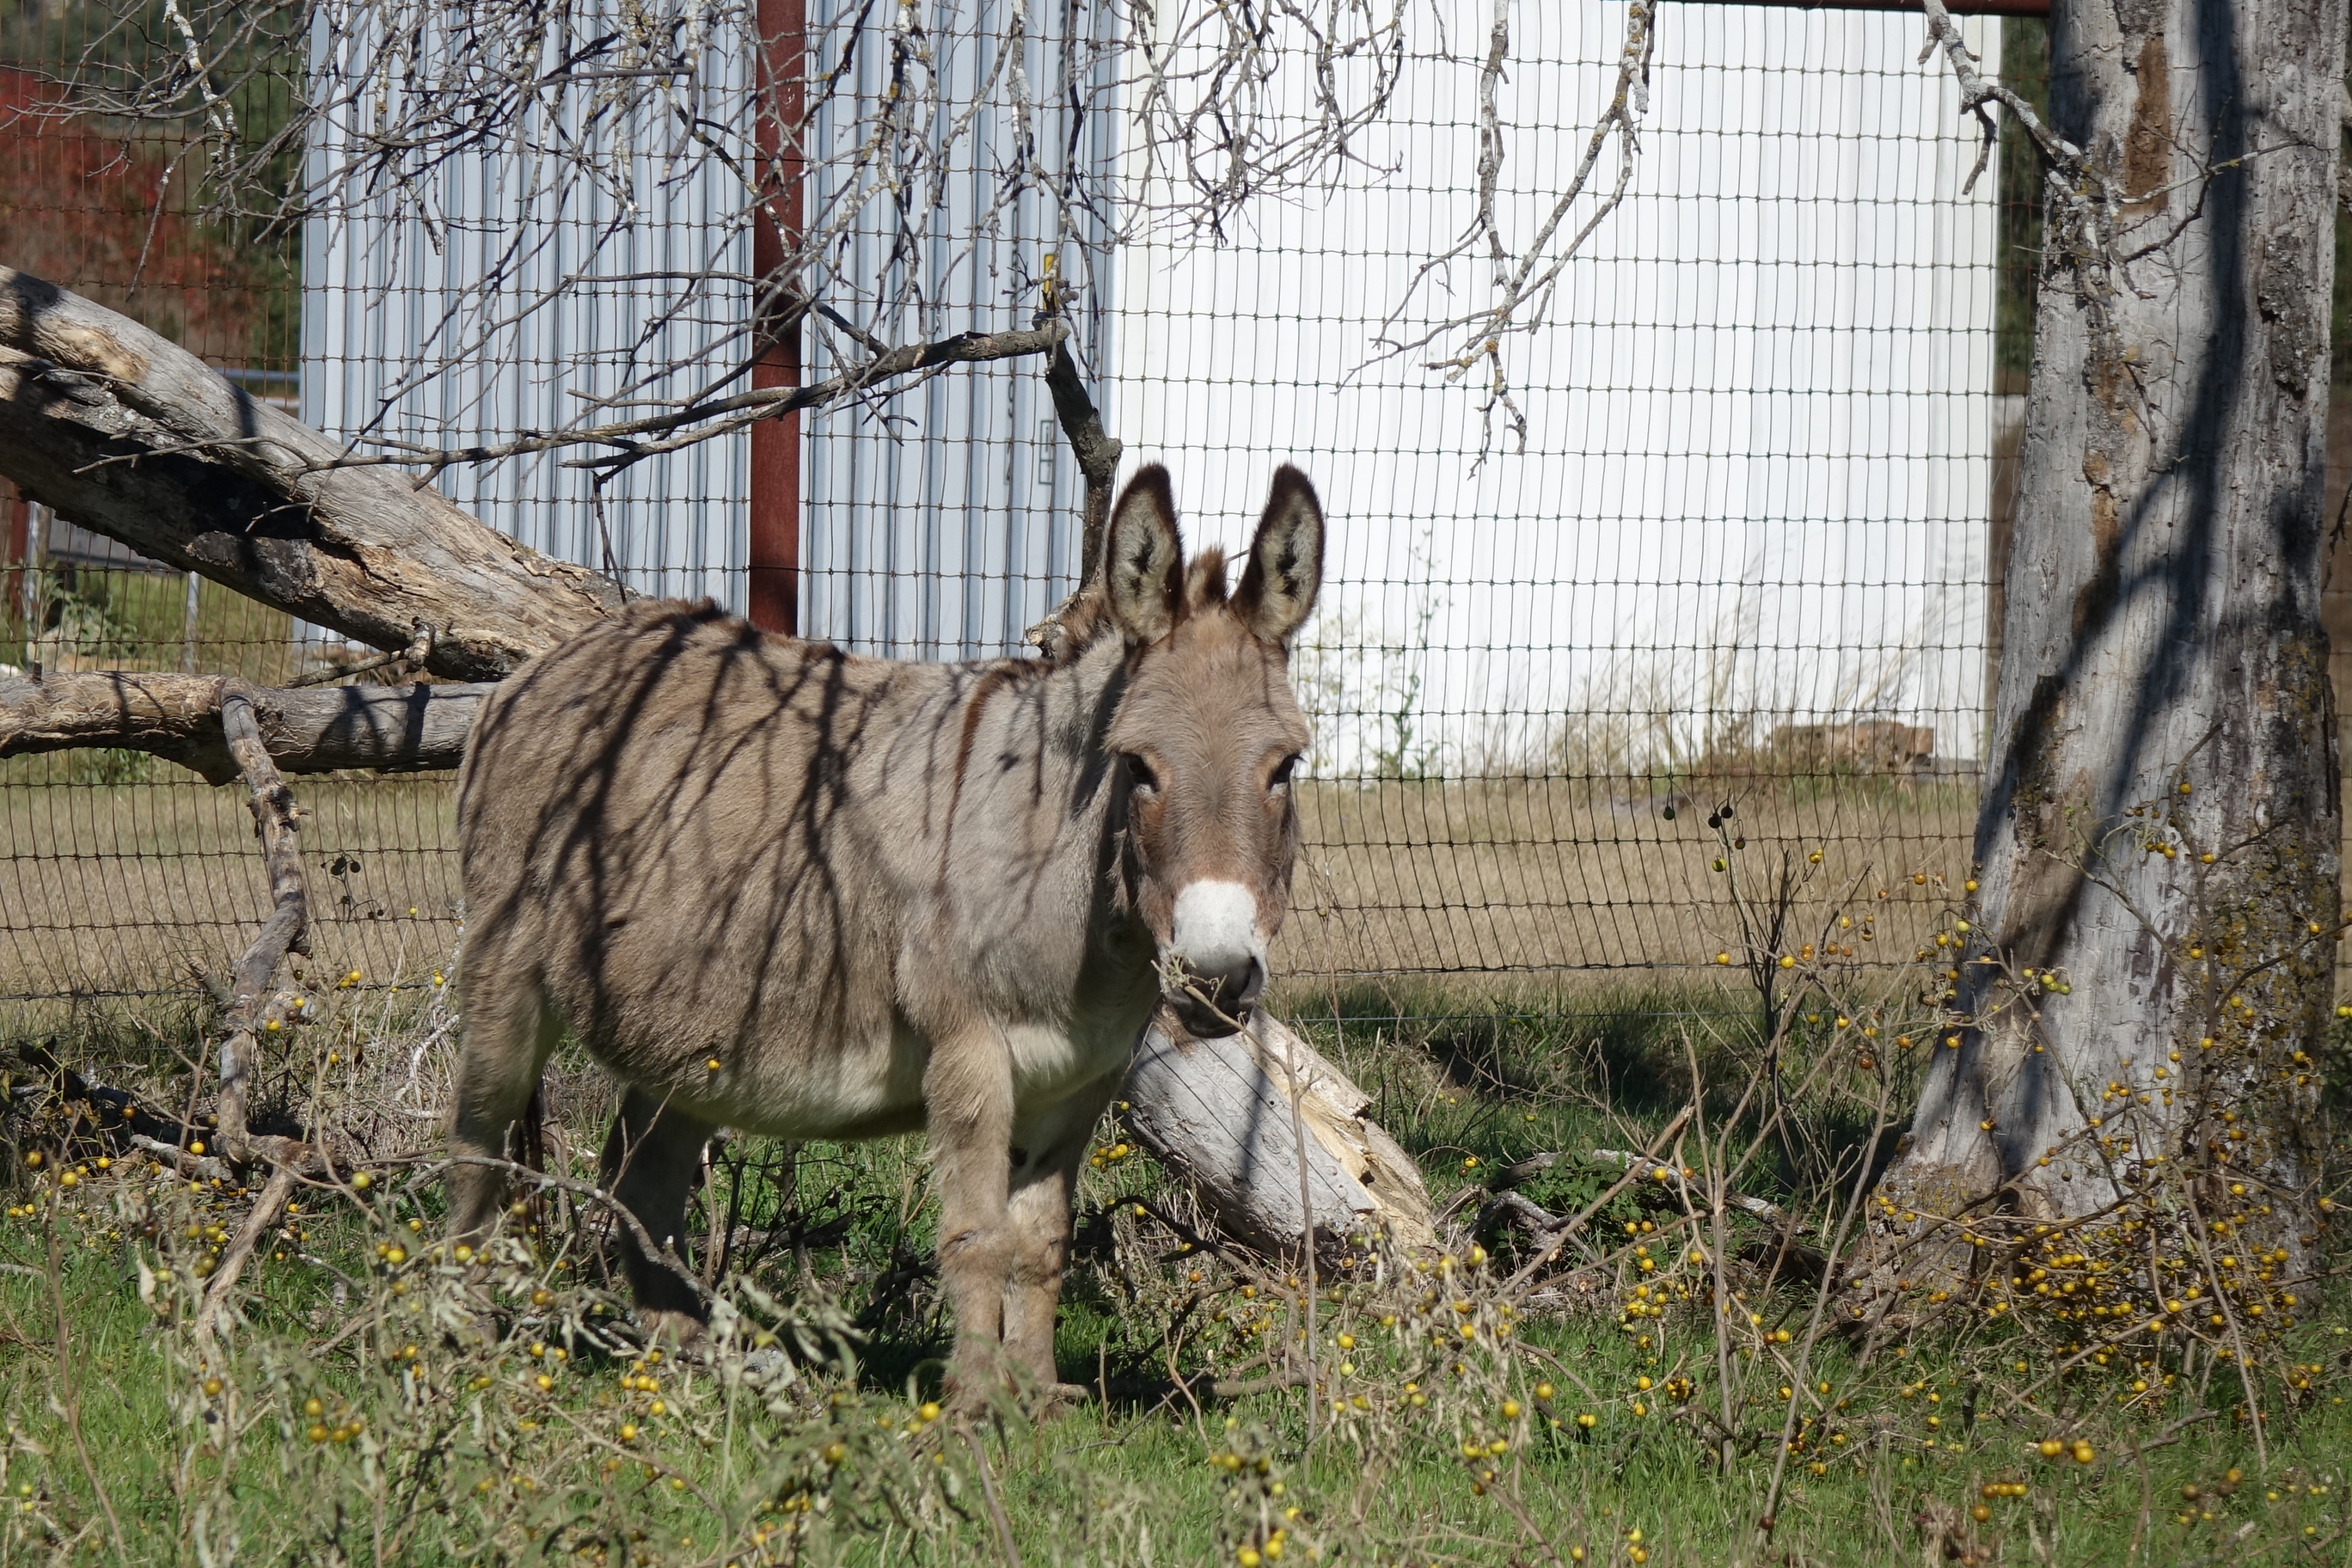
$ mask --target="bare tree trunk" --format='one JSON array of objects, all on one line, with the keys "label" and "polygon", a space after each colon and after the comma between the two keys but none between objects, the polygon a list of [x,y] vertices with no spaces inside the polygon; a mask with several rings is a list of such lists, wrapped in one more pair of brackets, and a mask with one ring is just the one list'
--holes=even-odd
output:
[{"label": "bare tree trunk", "polygon": [[2221,7],[2176,0],[2061,5],[2053,18],[2053,130],[2084,152],[2100,211],[2080,223],[2082,181],[2053,182],[1988,769],[1975,846],[1981,892],[1950,968],[1937,972],[1954,1021],[1937,1036],[1913,1134],[1885,1189],[1930,1258],[1912,1273],[1948,1277],[1969,1248],[1935,1217],[1997,1207],[2035,1218],[2089,1215],[2159,1178],[2188,1180],[2190,1202],[2289,1240],[2302,1229],[2317,1090],[2305,1058],[2325,1026],[2338,925],[2338,775],[2320,608],[2329,316],[2346,0],[2250,0]]}]

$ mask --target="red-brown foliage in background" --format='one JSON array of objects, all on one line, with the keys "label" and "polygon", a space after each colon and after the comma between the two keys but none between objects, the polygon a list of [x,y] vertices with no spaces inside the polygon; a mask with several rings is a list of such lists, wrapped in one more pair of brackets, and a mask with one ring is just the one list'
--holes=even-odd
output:
[{"label": "red-brown foliage in background", "polygon": [[281,355],[291,347],[260,342],[268,305],[265,269],[230,231],[190,221],[183,211],[189,180],[172,169],[171,149],[153,141],[127,141],[86,119],[56,114],[57,89],[31,72],[0,66],[0,168],[10,172],[0,182],[0,263],[47,279],[130,316],[219,365],[248,365],[275,347]]}]

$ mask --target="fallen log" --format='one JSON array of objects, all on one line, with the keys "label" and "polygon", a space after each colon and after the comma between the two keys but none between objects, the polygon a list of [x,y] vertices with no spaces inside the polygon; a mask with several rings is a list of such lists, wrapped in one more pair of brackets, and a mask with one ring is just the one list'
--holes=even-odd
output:
[{"label": "fallen log", "polygon": [[534,552],[486,526],[415,479],[386,467],[332,467],[345,453],[338,443],[238,388],[184,349],[122,316],[37,278],[0,266],[0,472],[62,516],[178,569],[195,572],[264,603],[388,651],[408,647],[421,624],[435,633],[427,668],[449,679],[496,679],[619,605],[620,589],[594,573]]},{"label": "fallen log", "polygon": [[[222,709],[229,678],[170,673],[85,672],[0,678],[0,757],[103,746],[143,752],[186,766],[216,785],[241,774],[224,732]],[[306,774],[353,769],[400,772],[453,769],[458,764],[475,713],[493,687],[487,682],[409,685],[244,689],[260,742],[281,773]]]}]

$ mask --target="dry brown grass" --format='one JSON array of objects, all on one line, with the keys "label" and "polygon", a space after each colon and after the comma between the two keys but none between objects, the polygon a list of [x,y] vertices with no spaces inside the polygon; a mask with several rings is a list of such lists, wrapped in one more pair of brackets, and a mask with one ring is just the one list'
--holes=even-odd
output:
[{"label": "dry brown grass", "polygon": [[1307,842],[1276,968],[1294,977],[1445,972],[1507,974],[1542,971],[1642,970],[1706,966],[1738,936],[1724,877],[1710,868],[1717,849],[1705,819],[1727,798],[1754,858],[1823,853],[1822,889],[1859,889],[1860,901],[1882,911],[1864,956],[1906,961],[1947,900],[1935,878],[1965,878],[1974,805],[1965,785],[1904,786],[1867,777],[1822,781],[1749,781],[1676,800],[1672,820],[1643,781],[1531,780],[1311,787],[1301,794]]},{"label": "dry brown grass", "polygon": [[[1934,878],[1965,876],[1973,804],[1967,787],[1845,778],[1825,781],[1745,781],[1677,801],[1670,821],[1644,782],[1534,779],[1307,785],[1300,796],[1307,840],[1276,966],[1297,984],[1405,974],[1476,976],[1706,967],[1737,934],[1706,815],[1728,797],[1755,858],[1823,853],[1819,902],[1853,886],[1877,914],[1864,957],[1907,960],[1948,898]],[[160,763],[170,782],[0,787],[0,996],[87,997],[190,987],[192,966],[223,973],[267,909],[266,884],[241,790],[210,788]],[[459,931],[451,782],[439,778],[299,780],[305,868],[314,889],[314,972],[337,977],[358,968],[370,983],[415,983],[449,960]]]},{"label": "dry brown grass", "polygon": [[[0,790],[0,997],[100,996],[193,987],[192,966],[222,975],[258,927],[268,906],[267,882],[241,788],[212,789],[174,767],[175,782],[111,785],[49,784]],[[451,788],[445,778],[297,781],[297,795],[309,813],[300,837],[312,895],[312,971],[335,977],[358,968],[371,983],[412,983],[446,963],[456,942],[457,890]]]}]

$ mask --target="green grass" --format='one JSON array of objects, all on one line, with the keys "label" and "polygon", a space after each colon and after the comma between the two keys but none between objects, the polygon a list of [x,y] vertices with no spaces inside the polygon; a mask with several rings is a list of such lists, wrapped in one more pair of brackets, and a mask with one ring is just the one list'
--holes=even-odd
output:
[{"label": "green grass", "polygon": [[[786,1373],[730,1351],[704,1365],[647,1364],[611,1332],[623,1315],[589,1234],[550,1211],[540,1240],[502,1253],[487,1285],[432,1257],[439,1183],[389,1143],[368,1192],[313,1192],[244,1279],[244,1326],[207,1353],[188,1323],[213,1224],[234,1227],[245,1200],[127,1162],[58,1185],[53,1116],[19,1121],[18,1147],[52,1150],[42,1168],[12,1167],[0,1242],[0,1563],[998,1563],[1006,1531],[1024,1563],[2345,1563],[2352,1320],[2331,1302],[2278,1340],[2250,1374],[2267,1435],[2258,1455],[2239,1370],[2208,1353],[2068,1358],[2048,1327],[1940,1317],[1863,1361],[1852,1341],[1807,1342],[1814,1291],[1747,1268],[1724,1354],[1673,1211],[1635,1192],[1602,1210],[1587,1237],[1596,1254],[1507,1320],[1500,1283],[1519,1258],[1507,1233],[1423,1276],[1405,1258],[1318,1282],[1313,1339],[1291,1275],[1184,1248],[1133,1201],[1181,1214],[1183,1199],[1145,1155],[1089,1171],[1058,1346],[1062,1375],[1110,1396],[1036,1422],[1010,1410],[966,1433],[925,1414],[947,1349],[919,1141],[803,1147],[793,1163],[760,1140],[728,1146],[717,1168],[738,1223],[781,1233],[732,1296],[755,1331],[803,1348]],[[1608,991],[1476,1005],[1396,989],[1345,994],[1313,1033],[1370,1093],[1440,1197],[1521,1153],[1638,1142],[1680,1103],[1693,1058],[1713,1095],[1735,1079],[1750,1049],[1721,992]],[[371,1048],[344,1098],[399,1068],[436,1016],[426,1004],[411,1016],[358,1010],[305,1033],[289,1056]],[[1238,1376],[1284,1342],[1311,1348],[1345,1415],[1286,1388],[1222,1400],[1174,1389],[1167,1367]],[[1818,1094],[1789,1167],[1754,1173],[1801,1197],[1856,1151],[1831,1094]],[[162,1101],[185,1042],[121,1034],[86,1045]],[[551,1079],[565,1151],[593,1151],[607,1092],[574,1061]],[[1760,1531],[1790,1392],[1817,1386],[1786,1469],[1769,1540]],[[1529,1193],[1559,1208],[1600,1195],[1594,1169],[1564,1163]],[[2041,1457],[2043,1439],[2089,1442],[2091,1462]],[[1660,1317],[1628,1317],[1637,1289],[1666,1301]],[[1716,1440],[1728,1393],[1729,1464]]]}]

